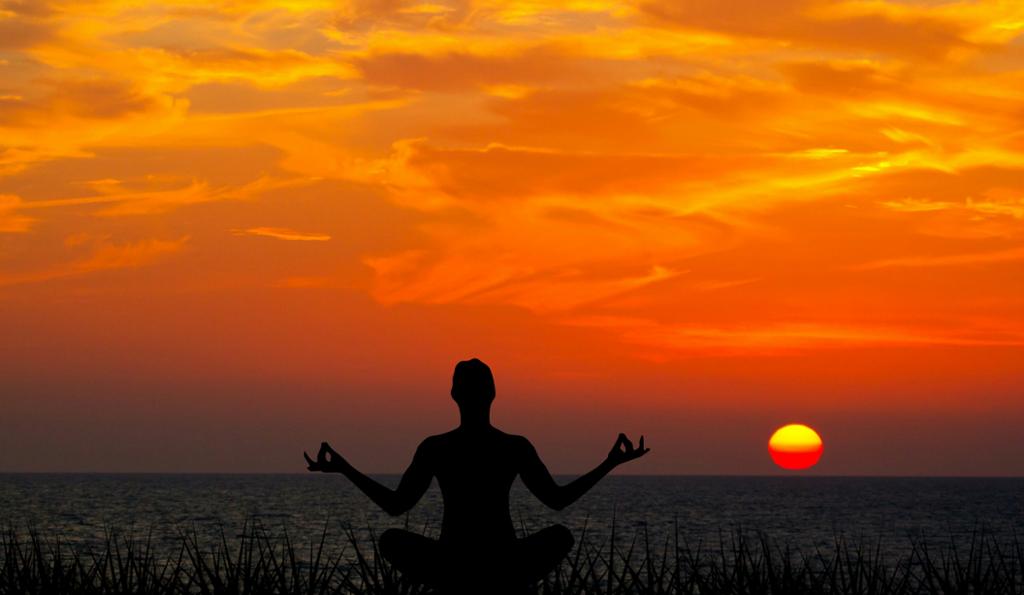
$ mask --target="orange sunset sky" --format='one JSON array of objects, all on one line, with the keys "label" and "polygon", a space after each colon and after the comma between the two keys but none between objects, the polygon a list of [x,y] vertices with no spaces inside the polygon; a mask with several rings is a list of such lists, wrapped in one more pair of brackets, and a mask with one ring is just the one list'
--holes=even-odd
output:
[{"label": "orange sunset sky", "polygon": [[766,448],[771,431],[787,422],[807,423],[822,435],[826,452],[813,474],[1024,475],[1024,53],[1024,3],[1014,0],[968,2],[848,0],[457,1],[269,0],[0,0],[0,471],[304,471],[301,453],[325,440],[367,471],[400,472],[420,439],[458,422],[448,394],[453,363],[476,355],[493,366],[497,382],[496,424],[532,438],[554,472],[583,472],[602,458],[619,431],[646,435],[653,452],[630,468],[635,473],[775,473]]}]

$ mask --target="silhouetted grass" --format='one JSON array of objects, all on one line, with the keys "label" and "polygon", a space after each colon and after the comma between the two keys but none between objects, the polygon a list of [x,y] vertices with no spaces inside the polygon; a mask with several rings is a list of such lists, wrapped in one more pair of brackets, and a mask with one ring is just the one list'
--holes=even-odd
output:
[{"label": "silhouetted grass", "polygon": [[[756,532],[734,531],[722,535],[713,548],[680,542],[678,529],[674,537],[656,546],[644,531],[624,542],[612,528],[612,537],[598,544],[584,531],[574,552],[533,592],[546,595],[565,594],[607,595],[716,594],[1001,594],[1024,595],[1024,545],[1016,537],[1006,543],[979,532],[964,543],[929,544],[911,539],[909,555],[887,562],[879,545],[868,547],[838,538],[828,550],[795,551]],[[427,589],[405,583],[379,556],[373,534],[362,538],[349,528],[339,537],[324,531],[314,540],[299,545],[284,532],[275,537],[255,522],[230,541],[223,533],[215,543],[204,543],[195,530],[182,532],[172,548],[154,546],[152,538],[108,531],[101,547],[72,547],[58,539],[8,528],[0,538],[0,594],[143,594],[148,595],[268,593],[294,595],[335,594],[428,595]]]}]

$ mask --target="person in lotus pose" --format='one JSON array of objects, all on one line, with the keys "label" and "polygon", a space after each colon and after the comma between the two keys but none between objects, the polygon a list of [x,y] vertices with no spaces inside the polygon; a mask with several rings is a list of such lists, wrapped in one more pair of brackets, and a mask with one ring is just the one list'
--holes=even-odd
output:
[{"label": "person in lotus pose", "polygon": [[461,423],[455,430],[423,439],[396,490],[389,489],[358,471],[324,441],[315,460],[304,452],[309,471],[342,473],[388,514],[399,516],[415,506],[436,476],[443,496],[443,519],[439,540],[398,529],[388,529],[378,538],[381,555],[411,581],[458,593],[517,593],[551,572],[573,547],[574,539],[567,527],[556,524],[521,539],[516,536],[509,510],[509,492],[516,475],[543,504],[560,511],[577,500],[615,467],[647,454],[642,435],[636,449],[626,436],[620,433],[606,459],[589,472],[562,486],[556,483],[528,439],[504,433],[490,424],[490,409],[496,393],[491,368],[476,358],[456,364],[451,394],[460,411]]}]

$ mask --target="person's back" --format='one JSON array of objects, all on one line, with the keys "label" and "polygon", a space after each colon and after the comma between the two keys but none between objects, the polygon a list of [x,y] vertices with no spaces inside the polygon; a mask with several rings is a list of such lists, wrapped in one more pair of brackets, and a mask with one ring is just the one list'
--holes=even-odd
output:
[{"label": "person's back", "polygon": [[451,544],[482,544],[514,541],[515,533],[509,511],[509,496],[511,487],[520,470],[521,460],[521,437],[512,436],[492,427],[469,430],[462,428],[427,439],[436,478],[443,497],[444,509],[440,541]]},{"label": "person's back", "polygon": [[512,592],[547,575],[573,547],[572,533],[562,525],[551,526],[521,539],[517,538],[509,513],[509,492],[517,475],[531,492],[546,505],[559,511],[579,498],[616,466],[646,454],[643,436],[637,448],[621,433],[606,459],[593,470],[562,487],[555,482],[527,438],[504,433],[490,425],[490,409],[495,393],[492,371],[482,362],[475,359],[457,363],[451,393],[459,408],[461,423],[455,430],[423,440],[396,490],[390,490],[356,470],[324,441],[315,461],[304,453],[310,471],[341,472],[390,515],[404,514],[420,499],[436,476],[443,497],[444,511],[440,540],[434,540],[405,530],[389,529],[380,536],[379,548],[385,558],[411,580],[460,592]]}]

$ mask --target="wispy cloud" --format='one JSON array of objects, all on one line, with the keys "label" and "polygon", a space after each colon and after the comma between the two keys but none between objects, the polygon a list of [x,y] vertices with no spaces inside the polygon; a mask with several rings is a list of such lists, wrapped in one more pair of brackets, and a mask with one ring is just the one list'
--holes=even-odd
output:
[{"label": "wispy cloud", "polygon": [[288,241],[312,241],[321,242],[330,240],[331,236],[323,233],[303,232],[287,228],[273,227],[255,227],[244,229],[231,229],[232,234],[242,236],[246,235],[271,238]]},{"label": "wispy cloud", "polygon": [[920,199],[909,198],[896,201],[885,201],[881,203],[884,207],[896,211],[913,213],[918,212],[954,211],[959,210],[987,215],[1004,215],[1018,219],[1024,219],[1024,190],[1017,190],[1013,194],[1017,195],[998,199],[993,198],[979,200],[968,197],[961,202]]},{"label": "wispy cloud", "polygon": [[947,346],[970,347],[985,346],[1024,347],[1024,329],[979,329],[964,325],[947,325],[943,328],[922,328],[857,324],[783,323],[719,327],[695,324],[664,324],[649,319],[608,316],[567,318],[569,324],[613,330],[618,332],[625,341],[647,347],[660,348],[692,354],[731,355],[768,354],[832,348],[861,348],[927,346]]},{"label": "wispy cloud", "polygon": [[167,240],[153,239],[121,244],[105,241],[95,246],[91,254],[85,258],[63,263],[39,270],[10,273],[0,273],[0,287],[38,283],[65,278],[82,276],[97,272],[120,269],[129,269],[147,266],[181,250],[189,239],[187,235],[175,240]]},{"label": "wispy cloud", "polygon": [[873,270],[889,268],[938,267],[947,267],[1008,262],[1024,260],[1024,248],[1012,248],[1004,250],[974,253],[949,254],[945,255],[908,257],[877,260],[851,267],[854,270]]},{"label": "wispy cloud", "polygon": [[16,211],[23,202],[18,196],[0,194],[0,233],[20,233],[27,232],[35,220],[29,217],[17,214]]},{"label": "wispy cloud", "polygon": [[21,201],[10,209],[32,210],[97,205],[109,205],[97,211],[97,215],[109,217],[151,215],[163,214],[181,207],[203,203],[227,200],[243,200],[269,191],[309,184],[308,180],[283,180],[264,176],[250,182],[233,187],[228,186],[215,188],[205,181],[193,180],[185,185],[159,190],[135,190],[116,179],[90,181],[89,185],[98,193],[90,196]]}]

